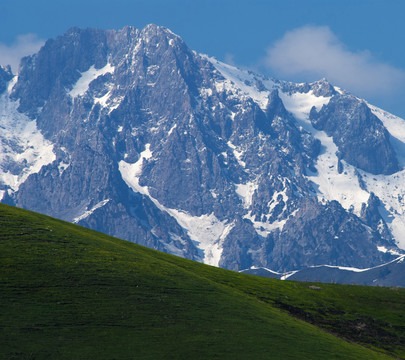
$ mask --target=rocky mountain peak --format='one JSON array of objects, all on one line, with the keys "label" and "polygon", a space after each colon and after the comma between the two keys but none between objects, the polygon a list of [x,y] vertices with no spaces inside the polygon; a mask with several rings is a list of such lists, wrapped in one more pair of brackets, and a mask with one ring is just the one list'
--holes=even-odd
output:
[{"label": "rocky mountain peak", "polygon": [[178,41],[182,41],[182,40],[179,36],[175,34],[170,30],[166,27],[153,24],[147,24],[140,32],[140,34],[145,40],[150,39],[154,37],[174,39],[177,39]]},{"label": "rocky mountain peak", "polygon": [[273,119],[277,116],[282,117],[287,117],[287,112],[283,103],[279,95],[279,93],[278,89],[273,89],[268,97],[268,103],[266,109],[266,115],[267,115],[269,119]]},{"label": "rocky mountain peak", "polygon": [[[382,232],[376,212],[386,205],[382,196],[380,206],[368,202],[370,184],[368,174],[392,174],[399,166],[387,131],[381,120],[359,99],[338,93],[325,79],[309,84],[295,84],[267,78],[249,71],[241,70],[190,50],[182,39],[166,28],[151,24],[140,30],[128,26],[121,30],[71,29],[65,34],[47,42],[38,53],[23,60],[20,74],[11,98],[3,95],[0,110],[8,122],[0,129],[8,156],[1,164],[0,189],[3,201],[48,214],[173,254],[231,269],[265,266],[275,270],[291,270],[313,264],[331,264],[345,266],[376,266],[392,255],[380,251],[376,245],[387,244],[388,235]],[[351,209],[352,193],[346,194],[362,176],[364,180],[360,198],[365,207],[363,213]],[[25,141],[10,141],[3,129],[10,129],[16,121]],[[328,192],[337,176],[344,187]],[[31,147],[36,151],[24,161],[17,160]],[[0,69],[0,84],[9,81],[5,70]],[[9,173],[18,176],[19,182],[12,182]],[[33,133],[24,133],[29,123]]]},{"label": "rocky mountain peak", "polygon": [[330,136],[332,136],[335,143],[338,147],[343,159],[349,163],[361,169],[373,174],[391,174],[399,171],[399,164],[394,150],[390,141],[390,135],[379,118],[376,117],[364,101],[360,101],[352,95],[341,95],[339,94],[332,97],[328,104],[323,106],[318,112],[314,107],[310,113],[310,120],[315,128],[324,131]]},{"label": "rocky mountain peak", "polygon": [[317,96],[330,97],[336,95],[337,93],[333,85],[330,84],[326,78],[322,78],[321,80],[311,83],[310,85],[314,95]]}]

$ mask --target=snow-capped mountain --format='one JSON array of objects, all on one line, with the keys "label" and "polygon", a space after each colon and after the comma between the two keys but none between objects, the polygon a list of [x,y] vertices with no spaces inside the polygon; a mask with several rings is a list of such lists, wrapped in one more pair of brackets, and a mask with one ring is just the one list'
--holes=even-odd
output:
[{"label": "snow-capped mountain", "polygon": [[395,259],[405,246],[405,122],[330,84],[325,79],[309,84],[298,84],[272,79],[228,65],[190,50],[181,38],[164,27],[149,25],[140,31],[130,26],[118,31],[73,28],[54,40],[49,40],[37,54],[23,59],[17,77],[7,68],[0,68],[0,193],[2,201],[60,218],[153,248],[213,265],[236,270],[262,266],[280,272],[318,265],[370,268]]}]

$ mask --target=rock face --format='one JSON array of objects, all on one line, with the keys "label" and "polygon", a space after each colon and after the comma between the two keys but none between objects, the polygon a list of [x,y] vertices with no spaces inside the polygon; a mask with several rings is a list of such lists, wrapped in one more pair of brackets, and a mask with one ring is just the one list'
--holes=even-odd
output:
[{"label": "rock face", "polygon": [[[296,215],[287,222],[275,243],[273,254],[276,260],[265,267],[280,269],[285,272],[291,269],[298,269],[316,264],[322,264],[346,266],[356,263],[359,268],[366,268],[371,263],[377,263],[381,258],[380,254],[375,254],[374,249],[368,244],[378,242],[378,232],[371,232],[358,217],[344,210],[338,202],[333,201],[325,205],[321,205],[309,197],[303,203]],[[279,262],[279,259],[287,259],[288,255],[288,261]],[[353,238],[357,245],[353,248]]]},{"label": "rock face", "polygon": [[313,125],[316,129],[325,131],[330,136],[332,136],[335,143],[338,147],[342,158],[356,167],[372,174],[390,174],[399,171],[399,165],[394,151],[389,140],[389,134],[380,119],[375,116],[368,107],[365,102],[359,100],[349,95],[337,95],[332,97],[328,104],[323,106],[318,113],[314,107],[311,111],[310,118]]},{"label": "rock face", "polygon": [[13,78],[13,77],[10,66],[6,67],[0,66],[0,95],[6,90],[8,82]]},{"label": "rock face", "polygon": [[[390,174],[399,170],[399,164],[388,133],[383,124],[362,101],[350,95],[341,95],[325,80],[303,85],[274,80],[229,66],[190,50],[182,39],[164,27],[149,25],[140,31],[131,27],[116,31],[71,29],[62,36],[48,41],[38,53],[22,60],[18,80],[0,76],[0,88],[15,82],[1,97],[4,130],[12,129],[12,123],[17,117],[21,124],[30,124],[39,140],[31,145],[37,152],[25,162],[19,160],[25,150],[20,145],[9,148],[9,161],[0,160],[3,169],[14,167],[24,170],[0,173],[2,201],[60,218],[156,249],[210,264],[236,270],[259,266],[269,267],[277,271],[293,270],[309,265],[374,266],[396,257],[389,252],[399,252],[387,218],[380,214],[385,209],[383,200],[377,205],[368,191],[367,174]],[[365,178],[362,202],[353,210],[350,203],[342,202],[316,185],[323,177],[321,165],[325,146],[319,134],[321,130],[332,138],[339,151],[340,170],[335,171],[336,176],[348,176],[357,168],[362,172],[355,179]],[[27,134],[21,125],[21,134]],[[3,133],[3,143],[8,135]]]}]

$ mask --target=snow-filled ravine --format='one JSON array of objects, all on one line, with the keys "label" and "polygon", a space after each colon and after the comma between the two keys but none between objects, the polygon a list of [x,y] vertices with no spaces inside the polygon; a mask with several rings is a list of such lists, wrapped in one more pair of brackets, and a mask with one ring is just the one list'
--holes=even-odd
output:
[{"label": "snow-filled ravine", "polygon": [[[10,100],[10,94],[14,85],[17,81],[17,75],[9,82],[8,89],[0,96],[0,183],[3,187],[7,187],[9,192],[17,191],[19,187],[31,174],[39,172],[42,167],[54,161],[56,158],[54,151],[54,146],[50,141],[46,140],[37,128],[36,120],[31,120],[25,115],[18,112],[19,101]],[[0,200],[5,196],[5,190],[0,190]]]},{"label": "snow-filled ravine", "polygon": [[[171,215],[187,232],[191,240],[196,241],[199,247],[203,252],[203,262],[210,265],[218,266],[221,256],[223,250],[222,245],[226,237],[234,226],[233,222],[222,221],[218,220],[214,214],[204,214],[200,216],[193,216],[186,212],[186,211],[168,208],[150,195],[148,187],[139,185],[139,179],[142,173],[143,161],[151,158],[153,154],[150,148],[150,144],[146,144],[145,149],[141,154],[137,162],[130,164],[123,160],[119,162],[119,170],[124,181],[136,192],[138,192],[150,198],[153,203],[161,210]],[[176,250],[177,254],[181,255],[181,251]],[[172,251],[175,249],[167,249]]]}]

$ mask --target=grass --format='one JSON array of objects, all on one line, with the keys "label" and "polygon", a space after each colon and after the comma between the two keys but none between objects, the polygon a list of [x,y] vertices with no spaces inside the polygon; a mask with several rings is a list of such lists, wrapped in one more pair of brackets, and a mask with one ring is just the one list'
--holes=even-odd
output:
[{"label": "grass", "polygon": [[319,290],[310,289],[309,284],[261,278],[207,266],[152,250],[52,218],[0,204],[0,359],[380,359],[405,358],[405,289],[316,284]]}]

